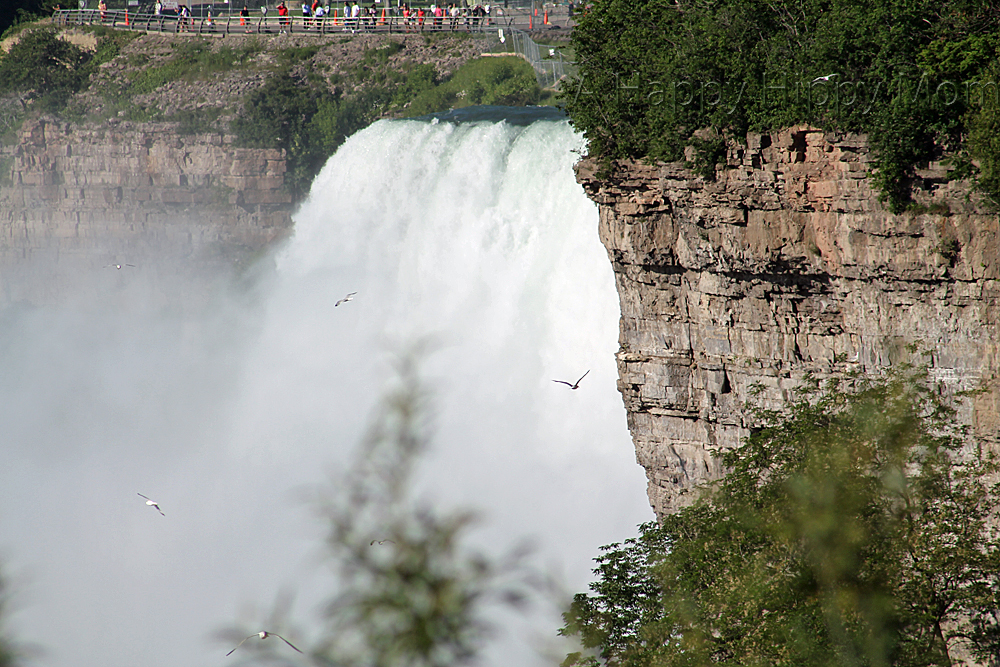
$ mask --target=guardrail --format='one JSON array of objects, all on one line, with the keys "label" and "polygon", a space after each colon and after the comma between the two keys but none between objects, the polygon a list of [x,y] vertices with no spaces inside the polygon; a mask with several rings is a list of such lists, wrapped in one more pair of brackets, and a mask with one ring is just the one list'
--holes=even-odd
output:
[{"label": "guardrail", "polygon": [[423,17],[404,17],[392,11],[384,10],[375,16],[343,17],[335,8],[329,16],[317,17],[305,17],[294,15],[280,17],[271,11],[263,15],[257,12],[247,17],[227,13],[216,16],[186,16],[129,12],[125,10],[104,10],[90,9],[60,10],[54,13],[53,19],[57,25],[103,25],[129,30],[216,35],[246,33],[277,34],[288,33],[320,35],[347,32],[401,33],[406,32],[482,32],[502,28],[523,30],[538,25],[539,29],[548,27],[529,12],[513,12],[498,14],[504,10],[498,8],[488,16],[435,17],[429,13]]}]

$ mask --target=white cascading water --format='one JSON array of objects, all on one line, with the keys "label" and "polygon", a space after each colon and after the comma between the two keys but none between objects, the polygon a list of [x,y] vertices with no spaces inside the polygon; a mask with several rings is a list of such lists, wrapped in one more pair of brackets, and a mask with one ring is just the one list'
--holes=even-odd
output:
[{"label": "white cascading water", "polygon": [[[11,314],[2,321],[0,430],[9,439],[0,476],[0,557],[18,584],[11,628],[17,637],[42,647],[36,663],[56,667],[197,667],[227,664],[228,645],[212,635],[224,626],[263,630],[272,604],[285,590],[297,593],[281,625],[306,645],[314,637],[324,595],[323,526],[301,502],[302,489],[335,479],[364,432],[391,371],[390,358],[420,339],[434,342],[420,363],[434,407],[434,446],[421,468],[421,489],[444,507],[475,507],[483,518],[473,540],[500,553],[528,538],[537,546],[535,560],[571,593],[585,590],[598,546],[634,535],[636,523],[651,519],[642,471],[636,464],[616,379],[618,305],[611,266],[597,238],[597,213],[571,173],[583,142],[562,119],[515,125],[500,121],[450,122],[417,120],[380,122],[350,138],[324,168],[295,219],[295,235],[274,255],[274,271],[238,298],[219,298],[211,312],[194,319],[137,305],[111,310],[37,310]],[[560,620],[552,609],[498,634],[485,664],[544,665],[564,647],[553,642]],[[158,500],[166,517],[143,505],[137,492]],[[551,380],[574,380],[590,370],[577,391]],[[354,300],[334,306],[351,291]]]}]

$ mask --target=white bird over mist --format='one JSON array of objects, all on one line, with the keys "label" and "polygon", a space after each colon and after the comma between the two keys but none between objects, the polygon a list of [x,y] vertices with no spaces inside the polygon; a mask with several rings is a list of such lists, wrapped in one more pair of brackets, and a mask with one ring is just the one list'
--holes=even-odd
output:
[{"label": "white bird over mist", "polygon": [[120,270],[124,267],[135,267],[135,265],[126,263],[124,264],[117,264],[105,265],[104,269],[105,268],[114,268],[118,270]]},{"label": "white bird over mist", "polygon": [[564,384],[570,387],[570,389],[575,390],[579,388],[580,381],[589,373],[589,368],[588,371],[583,374],[575,383],[571,383],[566,381],[560,380],[553,380],[553,382]]},{"label": "white bird over mist", "polygon": [[816,83],[821,81],[826,82],[832,78],[840,75],[836,73],[833,73],[828,75],[815,78],[811,83]]},{"label": "white bird over mist", "polygon": [[272,636],[280,639],[290,646],[293,649],[302,654],[303,652],[286,639],[278,634],[265,631],[260,632],[249,636],[242,641],[226,655],[229,656],[247,641],[255,637],[262,639],[262,640]]},{"label": "white bird over mist", "polygon": [[352,301],[354,296],[358,292],[351,292],[343,298],[339,300],[335,303],[335,307],[347,302]]},{"label": "white bird over mist", "polygon": [[154,501],[140,493],[136,495],[138,495],[146,500],[146,505],[155,508],[161,515],[165,516],[164,512],[163,512],[158,503]]}]

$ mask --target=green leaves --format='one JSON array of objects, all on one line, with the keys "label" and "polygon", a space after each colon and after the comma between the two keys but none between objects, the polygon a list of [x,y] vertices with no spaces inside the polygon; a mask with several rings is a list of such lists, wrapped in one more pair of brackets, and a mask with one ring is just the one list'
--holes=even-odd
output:
[{"label": "green leaves", "polygon": [[322,664],[367,667],[454,667],[474,661],[488,629],[483,613],[492,605],[517,605],[532,596],[518,551],[502,557],[482,555],[465,547],[463,541],[474,516],[463,511],[441,512],[415,497],[412,491],[412,470],[429,445],[426,403],[412,358],[401,361],[398,386],[387,397],[354,466],[335,487],[341,491],[322,499],[322,514],[329,520],[328,546],[340,572],[341,589],[328,606],[329,633],[314,655]]},{"label": "green leaves", "polygon": [[36,28],[24,31],[7,54],[0,58],[0,92],[31,92],[43,109],[50,110],[61,108],[70,96],[85,85],[90,72],[85,66],[91,57],[77,46],[59,38],[54,30],[45,28]]},{"label": "green leaves", "polygon": [[1000,650],[997,609],[1000,592],[1000,542],[990,523],[997,516],[999,489],[985,485],[999,471],[993,457],[975,454],[964,428],[955,425],[951,408],[925,386],[922,374],[913,372],[880,379],[849,378],[844,384],[810,390],[784,415],[759,411],[764,427],[724,459],[731,472],[693,506],[664,519],[661,526],[642,525],[642,538],[605,548],[590,595],[577,595],[562,632],[579,637],[592,652],[571,656],[569,665],[950,665],[958,643],[983,658]]},{"label": "green leaves", "polygon": [[[592,155],[605,159],[634,158],[680,160],[695,131],[709,126],[738,139],[748,131],[769,131],[800,123],[868,133],[876,153],[876,182],[892,211],[903,211],[909,200],[909,183],[916,165],[939,157],[940,150],[975,146],[977,162],[1000,162],[1000,149],[986,138],[986,129],[973,140],[966,131],[975,121],[990,126],[991,121],[967,118],[967,87],[994,81],[1000,29],[1000,12],[969,1],[889,0],[862,3],[855,0],[669,2],[665,0],[602,0],[583,16],[572,37],[579,62],[579,77],[564,87],[562,99],[573,122],[588,137]],[[993,170],[978,181],[983,190],[1000,199],[1000,188]]]}]

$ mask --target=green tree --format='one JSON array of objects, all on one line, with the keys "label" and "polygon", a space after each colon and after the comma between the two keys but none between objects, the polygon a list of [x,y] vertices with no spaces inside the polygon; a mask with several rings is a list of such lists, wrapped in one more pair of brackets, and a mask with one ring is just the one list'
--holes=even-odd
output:
[{"label": "green tree", "polygon": [[[915,165],[940,157],[940,152],[972,147],[981,154],[1000,155],[992,142],[968,135],[966,84],[987,83],[1000,46],[1000,11],[993,4],[970,0],[721,0],[598,0],[581,19],[572,36],[580,74],[563,87],[562,99],[574,125],[587,135],[592,155],[608,160],[628,157],[680,160],[695,131],[711,126],[737,140],[748,131],[769,131],[800,123],[868,133],[876,158],[873,175],[890,207],[897,212],[906,207]],[[987,178],[980,183],[986,190],[996,185]]]},{"label": "green tree", "polygon": [[91,57],[80,48],[58,37],[55,30],[47,28],[36,28],[25,31],[7,53],[0,58],[0,93],[14,92],[30,94],[44,110],[56,110],[62,108],[70,96],[82,88],[86,83],[90,72],[86,66]]},{"label": "green tree", "polygon": [[329,633],[312,654],[320,664],[374,667],[454,667],[474,661],[489,630],[483,615],[492,605],[521,605],[530,597],[528,572],[523,566],[523,553],[515,551],[502,558],[477,553],[463,544],[474,517],[465,511],[442,512],[414,497],[412,477],[416,463],[429,446],[426,400],[411,357],[400,362],[398,386],[385,398],[378,418],[360,450],[356,464],[334,486],[339,492],[321,494],[318,507],[330,527],[327,543],[340,575],[341,589],[328,606]]},{"label": "green tree", "polygon": [[855,378],[820,391],[814,387],[786,414],[759,412],[763,427],[724,459],[731,472],[692,506],[655,524],[643,525],[640,538],[603,548],[591,594],[577,594],[561,633],[578,636],[586,650],[569,656],[563,665],[665,666],[670,665],[922,666],[954,664],[963,653],[990,665],[1000,659],[1000,541],[996,529],[1000,487],[986,485],[999,472],[993,457],[981,451],[921,373],[878,379]]},{"label": "green tree", "polygon": [[56,5],[61,5],[63,9],[72,8],[67,3],[56,0],[7,0],[5,11],[0,14],[0,36],[6,37],[8,29],[22,23],[31,22],[50,15]]}]

